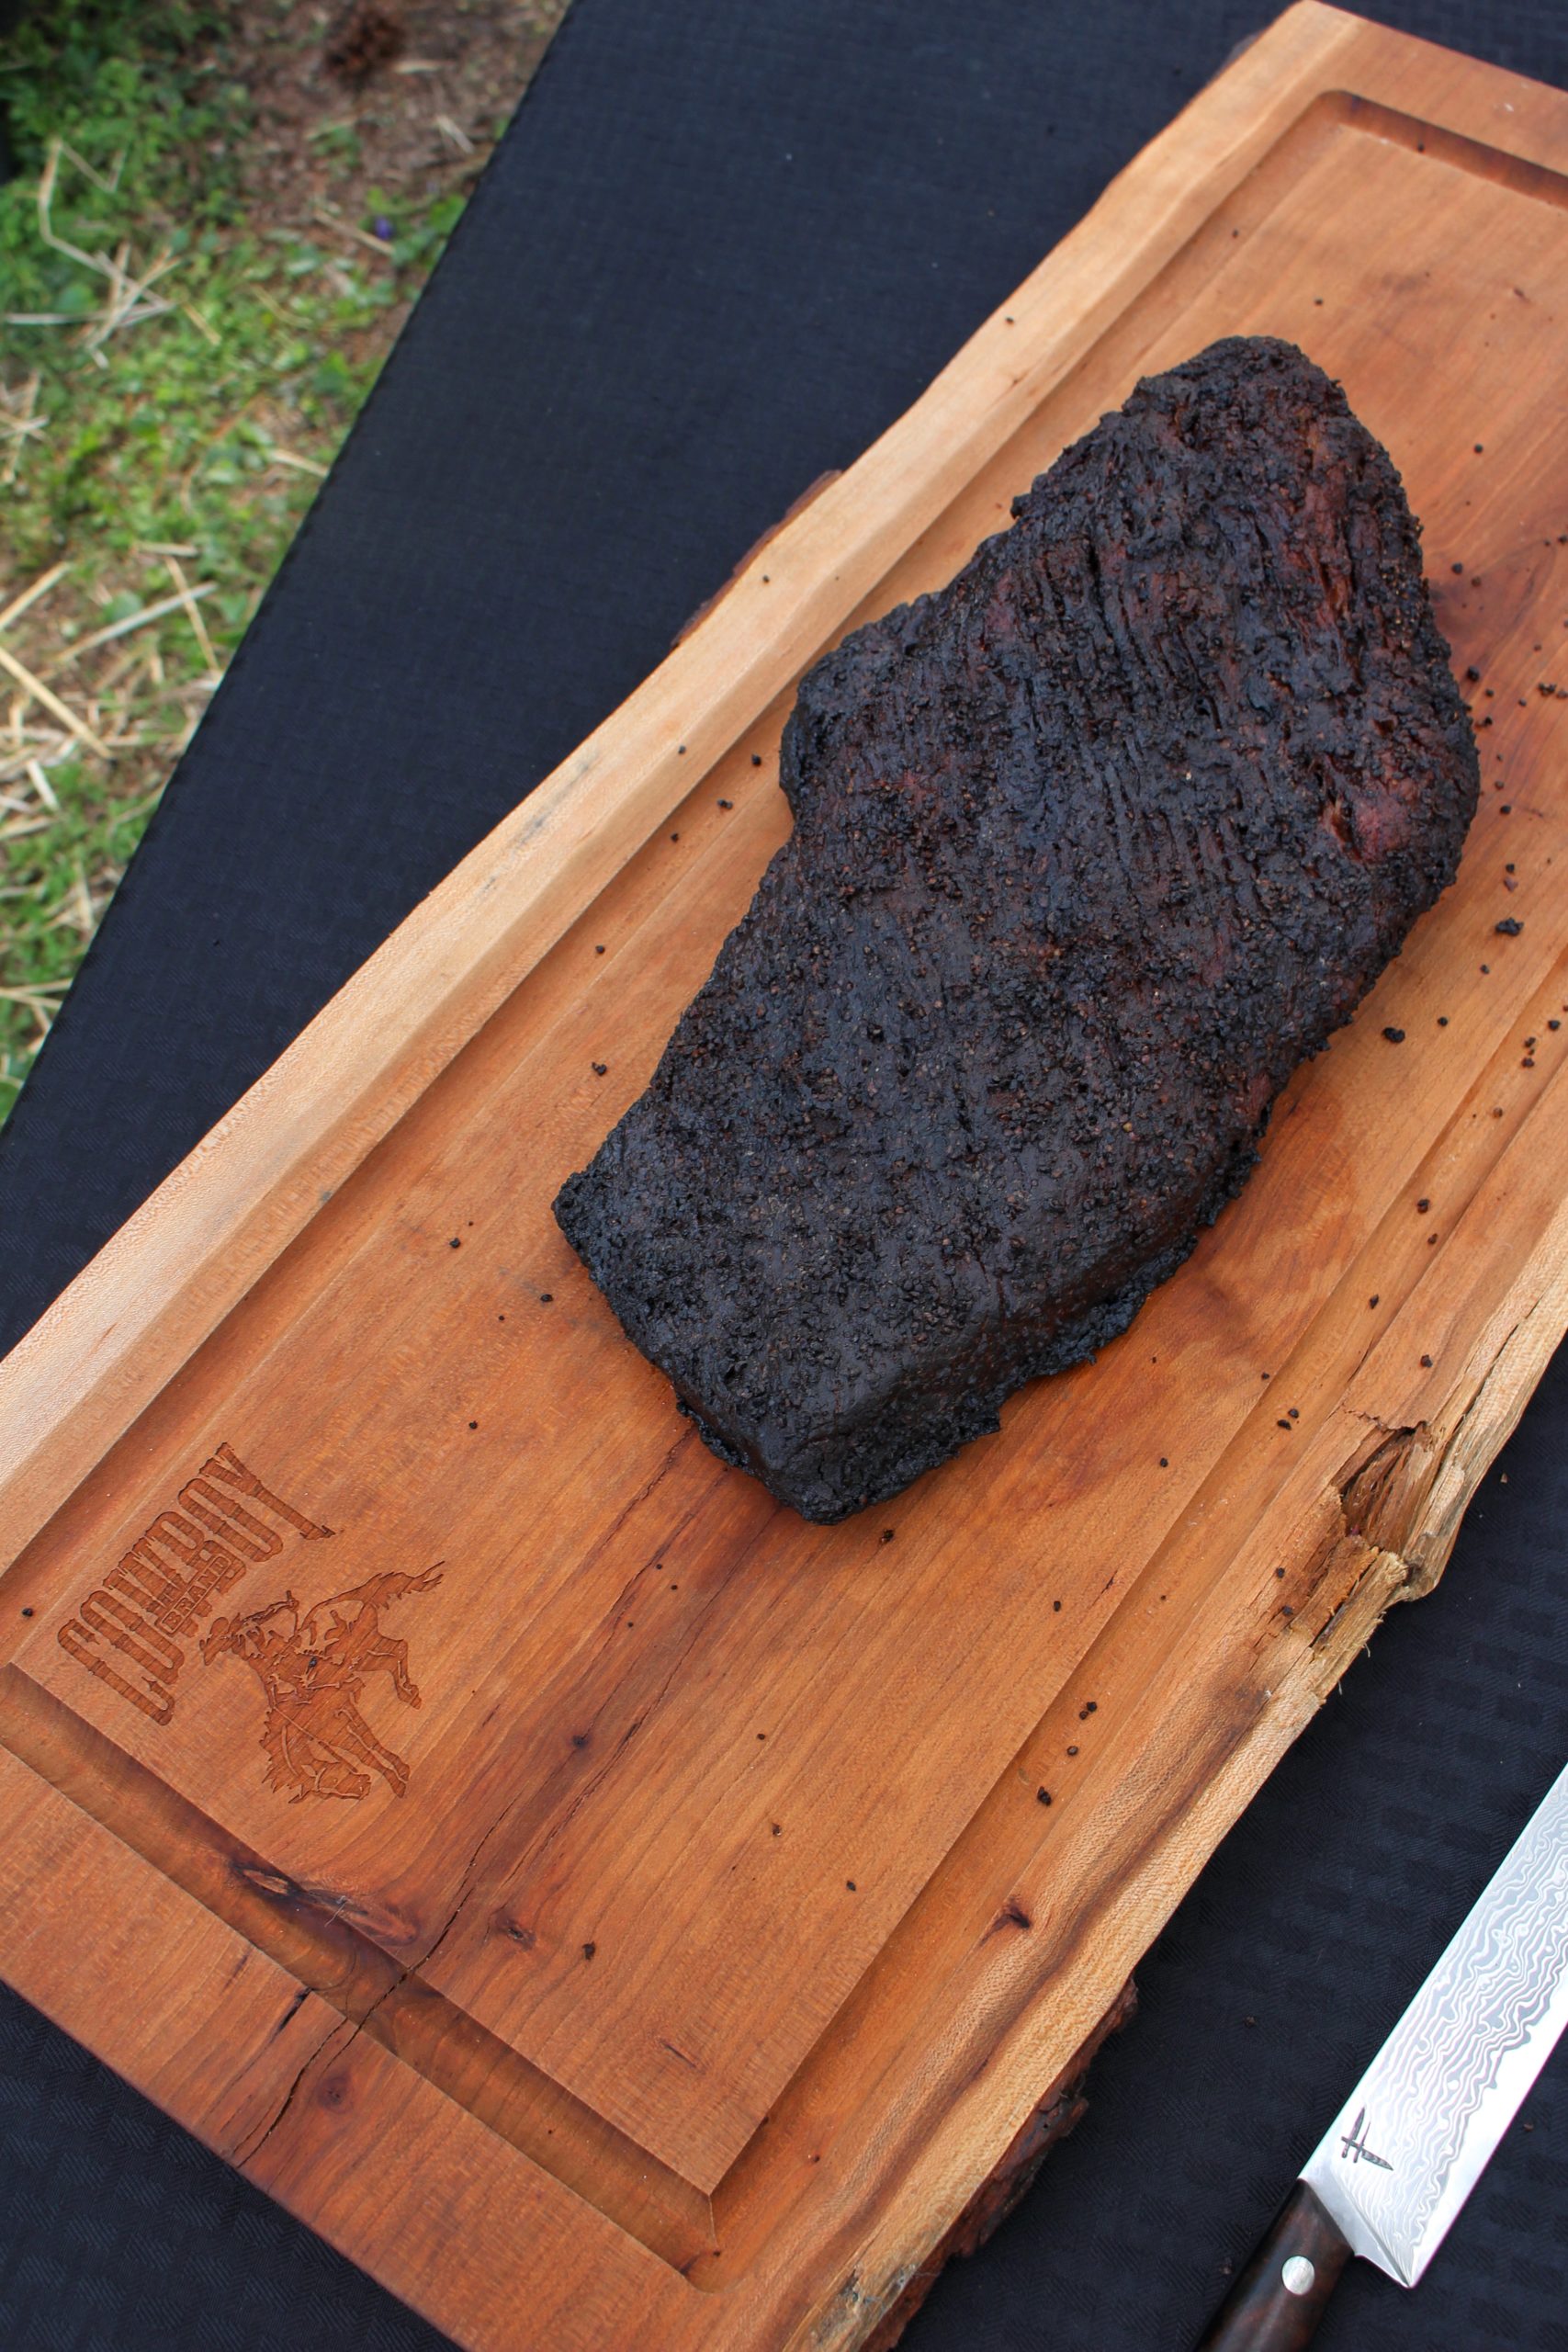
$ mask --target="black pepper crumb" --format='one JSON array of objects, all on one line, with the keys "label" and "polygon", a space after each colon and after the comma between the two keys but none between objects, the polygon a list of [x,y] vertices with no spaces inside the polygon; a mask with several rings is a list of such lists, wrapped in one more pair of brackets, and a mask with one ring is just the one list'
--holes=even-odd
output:
[{"label": "black pepper crumb", "polygon": [[32,1606],[24,1606],[20,1612],[23,1618],[29,1619],[35,1614]]},{"label": "black pepper crumb", "polygon": [[847,1891],[852,1892],[857,1891],[856,1882],[852,1879],[845,1882]]},{"label": "black pepper crumb", "polygon": [[894,1540],[897,1530],[891,1528],[886,1528],[881,1532],[880,1542],[885,1544]]},{"label": "black pepper crumb", "polygon": [[1384,1038],[1391,1043],[1397,1044],[1404,1042],[1405,1035],[1404,1029],[1391,1025],[1385,1025],[1382,1033]]},{"label": "black pepper crumb", "polygon": [[671,833],[670,838],[672,842],[678,842],[680,836],[679,831],[675,831]]},{"label": "black pepper crumb", "polygon": [[1290,1604],[1281,1604],[1281,1614],[1287,1618],[1293,1617],[1295,1611],[1293,1606]]},{"label": "black pepper crumb", "polygon": [[1283,1566],[1275,1567],[1274,1574],[1277,1580],[1283,1580],[1287,1572]]},{"label": "black pepper crumb", "polygon": [[776,1838],[782,1834],[782,1824],[775,1822],[771,1825],[771,1834]]},{"label": "black pepper crumb", "polygon": [[1456,561],[1450,565],[1451,571],[1456,575],[1462,575],[1464,569],[1463,562]]},{"label": "black pepper crumb", "polygon": [[1497,921],[1494,927],[1496,933],[1511,937],[1517,936],[1522,933],[1523,923],[1519,919],[1509,917]]},{"label": "black pepper crumb", "polygon": [[1374,1294],[1369,1297],[1369,1307],[1375,1309],[1379,1304],[1380,1295]]},{"label": "black pepper crumb", "polygon": [[1419,1360],[1420,1367],[1424,1369],[1433,1368],[1433,1360],[1429,1354],[1423,1354]]},{"label": "black pepper crumb", "polygon": [[1292,1426],[1290,1420],[1282,1418],[1277,1420],[1277,1425],[1280,1429],[1287,1433],[1292,1433]]},{"label": "black pepper crumb", "polygon": [[1053,1612],[1059,1612],[1062,1608],[1062,1602],[1060,1599],[1055,1599],[1052,1603]]},{"label": "black pepper crumb", "polygon": [[1053,1800],[1050,1792],[1042,1786],[1037,1789],[1036,1795],[1036,1801],[1043,1805],[1050,1805]]},{"label": "black pepper crumb", "polygon": [[1438,1016],[1438,1025],[1445,1027],[1449,1025],[1449,1016]]},{"label": "black pepper crumb", "polygon": [[1159,1457],[1159,1465],[1162,1469],[1169,1466],[1168,1457]]},{"label": "black pepper crumb", "polygon": [[1424,1197],[1417,1200],[1416,1205],[1417,1213],[1424,1215],[1429,1213],[1430,1204],[1429,1198]]},{"label": "black pepper crumb", "polygon": [[469,1419],[468,1426],[471,1430],[477,1430],[479,1425],[478,1421],[474,1419]]},{"label": "black pepper crumb", "polygon": [[1079,1751],[1077,1745],[1069,1745],[1066,1748],[1066,1752],[1068,1757],[1076,1757]]},{"label": "black pepper crumb", "polygon": [[459,1237],[453,1237],[449,1241],[449,1248],[455,1250],[461,1248],[461,1240]]},{"label": "black pepper crumb", "polygon": [[606,951],[605,946],[602,944],[596,944],[594,952],[597,955],[603,956]]},{"label": "black pepper crumb", "polygon": [[1472,683],[1479,683],[1481,676],[1479,669],[1472,665],[1466,668],[1465,678]]},{"label": "black pepper crumb", "polygon": [[1562,1024],[1560,1020],[1556,1018],[1551,1018],[1548,1022],[1548,1029],[1554,1032],[1560,1030]]},{"label": "black pepper crumb", "polygon": [[589,1962],[594,1957],[597,1947],[594,1941],[591,1940],[583,1943],[581,1948],[584,1960]]},{"label": "black pepper crumb", "polygon": [[761,755],[754,753],[750,755],[750,763],[753,768],[760,768],[762,764],[762,760]]},{"label": "black pepper crumb", "polygon": [[592,1065],[594,1073],[601,1076],[607,1074],[607,1065],[595,1060]]},{"label": "black pepper crumb", "polygon": [[678,755],[684,755],[687,746],[683,743],[680,743],[677,748]]},{"label": "black pepper crumb", "polygon": [[730,810],[734,805],[730,799],[724,797],[717,798],[716,806],[722,810]]},{"label": "black pepper crumb", "polygon": [[1300,1419],[1299,1408],[1292,1407],[1286,1409],[1289,1417],[1292,1421]]}]

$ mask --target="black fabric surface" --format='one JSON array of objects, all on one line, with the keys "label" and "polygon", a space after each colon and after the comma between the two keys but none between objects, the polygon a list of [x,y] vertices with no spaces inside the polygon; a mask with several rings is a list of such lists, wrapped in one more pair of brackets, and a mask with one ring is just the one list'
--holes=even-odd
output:
[{"label": "black fabric surface", "polygon": [[[850,462],[1266,12],[1256,0],[579,0],[173,785],[0,1145],[0,1343],[8,1344],[452,862],[625,695],[751,541],[819,471]],[[1142,2018],[1098,2063],[1091,2115],[990,2249],[949,2271],[907,2339],[914,2352],[1181,2352],[1321,2129],[1568,1750],[1568,1372],[1558,1363],[1472,1514],[1440,1593],[1392,1619],[1204,1875],[1141,1972]],[[24,2352],[435,2347],[442,2340],[8,1994],[0,1997],[0,2347]],[[1568,2068],[1560,2054],[1417,2293],[1357,2268],[1320,2338],[1329,2352],[1561,2352],[1568,2344]],[[1405,0],[1384,19],[1568,85],[1568,10],[1557,0]]]}]

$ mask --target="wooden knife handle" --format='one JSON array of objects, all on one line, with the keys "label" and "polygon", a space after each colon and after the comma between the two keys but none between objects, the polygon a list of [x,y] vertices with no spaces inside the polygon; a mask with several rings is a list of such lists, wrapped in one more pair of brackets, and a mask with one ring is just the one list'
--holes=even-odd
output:
[{"label": "wooden knife handle", "polygon": [[1298,2352],[1312,2340],[1333,2290],[1349,2256],[1350,2248],[1310,2188],[1298,2181],[1200,2346],[1199,2352]]}]

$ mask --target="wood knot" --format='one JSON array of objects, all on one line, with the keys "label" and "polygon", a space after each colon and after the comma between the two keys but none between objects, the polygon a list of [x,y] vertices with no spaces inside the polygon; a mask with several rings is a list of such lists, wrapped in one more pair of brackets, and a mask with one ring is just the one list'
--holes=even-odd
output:
[{"label": "wood knot", "polygon": [[256,1891],[270,1897],[289,1900],[298,1900],[301,1891],[297,1884],[284,1874],[265,1868],[241,1864],[235,1864],[237,1874]]}]

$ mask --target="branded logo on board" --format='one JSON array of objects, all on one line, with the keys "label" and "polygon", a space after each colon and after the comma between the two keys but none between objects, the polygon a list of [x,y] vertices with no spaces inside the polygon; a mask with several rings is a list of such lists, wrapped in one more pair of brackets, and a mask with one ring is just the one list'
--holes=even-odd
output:
[{"label": "branded logo on board", "polygon": [[186,1639],[197,1635],[199,1665],[233,1659],[249,1668],[261,1686],[265,1711],[260,1743],[268,1757],[266,1783],[296,1803],[311,1796],[362,1800],[378,1776],[400,1796],[407,1791],[407,1760],[379,1738],[358,1704],[368,1678],[384,1671],[401,1703],[418,1708],[422,1696],[409,1674],[407,1641],[384,1630],[380,1615],[394,1603],[438,1585],[442,1562],[417,1575],[387,1570],[302,1610],[292,1590],[244,1614],[218,1616],[201,1634],[219,1600],[260,1564],[279,1557],[288,1546],[331,1539],[335,1532],[299,1510],[255,1475],[227,1442],[220,1444],[57,1631],[60,1645],[94,1677],[157,1724],[174,1719],[179,1679],[192,1660]]},{"label": "branded logo on board", "polygon": [[57,1633],[60,1645],[90,1673],[157,1724],[167,1724],[175,1714],[175,1687],[187,1658],[179,1638],[192,1634],[210,1614],[219,1597],[249,1574],[254,1566],[281,1555],[291,1534],[305,1543],[332,1538],[334,1531],[300,1512],[255,1476],[228,1443],[222,1443],[179,1490],[174,1506],[161,1511]]},{"label": "branded logo on board", "polygon": [[380,1611],[408,1594],[426,1591],[441,1582],[440,1562],[418,1576],[390,1570],[319,1602],[302,1615],[293,1593],[240,1618],[218,1618],[200,1645],[204,1661],[231,1656],[251,1668],[263,1689],[266,1712],[260,1741],[270,1758],[266,1782],[296,1803],[311,1796],[362,1800],[373,1787],[372,1773],[379,1773],[399,1797],[406,1793],[409,1769],[406,1760],[379,1740],[357,1704],[368,1676],[384,1669],[398,1698],[411,1708],[422,1705],[421,1694],[408,1674],[408,1643],[381,1629]]}]

